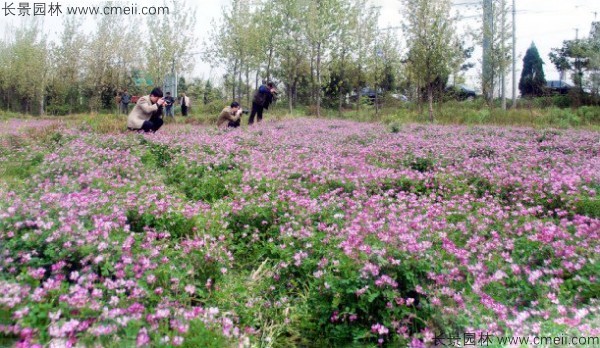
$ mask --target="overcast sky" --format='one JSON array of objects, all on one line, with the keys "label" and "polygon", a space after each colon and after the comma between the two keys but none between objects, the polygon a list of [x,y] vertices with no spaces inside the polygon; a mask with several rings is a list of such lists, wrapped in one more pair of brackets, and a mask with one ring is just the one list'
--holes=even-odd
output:
[{"label": "overcast sky", "polygon": [[[545,65],[546,80],[558,79],[558,73],[548,58],[551,48],[561,47],[563,40],[575,38],[577,31],[580,38],[588,36],[592,22],[600,12],[600,0],[516,0],[516,28],[517,80],[522,66],[522,59],[528,47],[534,42]],[[212,19],[219,18],[223,7],[229,4],[231,0],[198,1],[197,28],[198,43],[189,48],[189,52],[200,52],[203,48],[201,43],[207,39]],[[459,23],[459,30],[475,31],[480,24],[481,12],[480,0],[453,0],[453,9],[465,17]],[[371,0],[373,6],[379,6],[381,10],[380,24],[382,28],[400,26],[402,18],[402,8],[400,0]],[[205,78],[219,79],[220,70],[213,70],[196,55],[196,66],[192,75]],[[56,17],[44,16],[45,30],[52,38],[60,29],[60,24],[65,15]],[[468,75],[467,84],[476,88],[480,84],[477,71],[480,70],[481,51],[477,50],[472,60],[477,65]],[[162,6],[162,0],[136,0],[124,2],[130,6]],[[91,6],[100,4],[100,1],[88,0],[76,1],[52,1],[63,5]],[[18,24],[20,17],[7,15],[3,8],[0,13],[0,23],[9,24]],[[124,20],[136,20],[143,21],[143,16],[123,15]],[[0,33],[5,37],[12,34],[7,32],[5,25],[0,24]],[[39,0],[29,3],[32,8],[34,3],[43,3]],[[511,7],[513,0],[506,0]],[[401,30],[393,29],[401,36]],[[510,80],[506,83],[510,91]],[[20,2],[14,1],[16,8]],[[51,1],[46,1],[48,7]],[[512,19],[510,15],[507,21]]]}]

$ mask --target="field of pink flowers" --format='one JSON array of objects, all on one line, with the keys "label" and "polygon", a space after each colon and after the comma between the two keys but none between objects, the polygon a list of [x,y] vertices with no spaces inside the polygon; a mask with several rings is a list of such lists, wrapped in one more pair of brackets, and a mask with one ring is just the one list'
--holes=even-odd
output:
[{"label": "field of pink flowers", "polygon": [[11,121],[0,129],[0,346],[209,347],[433,346],[435,336],[456,334],[600,336],[600,133],[581,130],[542,130],[518,128],[409,125],[393,131],[376,124],[304,119],[262,124],[249,129],[224,132],[205,127],[168,125],[155,134],[97,134],[84,127],[71,127],[46,121]]}]

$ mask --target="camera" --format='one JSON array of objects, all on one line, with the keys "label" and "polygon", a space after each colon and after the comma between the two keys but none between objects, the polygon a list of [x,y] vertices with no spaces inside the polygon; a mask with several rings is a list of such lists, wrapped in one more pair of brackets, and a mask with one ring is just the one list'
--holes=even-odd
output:
[{"label": "camera", "polygon": [[242,110],[242,114],[248,114],[251,112],[248,110]]}]

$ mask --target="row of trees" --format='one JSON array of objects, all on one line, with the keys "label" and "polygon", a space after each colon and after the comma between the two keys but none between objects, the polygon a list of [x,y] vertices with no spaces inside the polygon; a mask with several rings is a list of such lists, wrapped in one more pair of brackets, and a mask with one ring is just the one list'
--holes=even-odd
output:
[{"label": "row of trees", "polygon": [[[246,0],[234,0],[230,6],[224,9],[225,15],[216,23],[207,47],[206,59],[227,69],[226,81],[230,95],[236,98],[250,98],[248,86],[256,87],[261,79],[276,80],[284,85],[289,109],[300,103],[315,105],[318,115],[323,96],[328,100],[337,98],[337,105],[341,109],[344,95],[351,93],[358,94],[360,89],[367,86],[385,91],[401,88],[403,93],[410,93],[414,99],[428,102],[431,116],[433,102],[446,85],[450,76],[459,81],[462,72],[472,67],[467,61],[474,50],[464,42],[482,43],[483,37],[489,38],[488,65],[494,77],[487,87],[491,99],[500,86],[494,82],[508,70],[511,61],[509,35],[511,27],[507,21],[491,21],[490,25],[459,38],[451,0],[400,0],[400,10],[404,20],[395,27],[383,28],[378,27],[379,10],[365,0],[262,0],[250,2]],[[492,0],[491,14],[505,18],[509,9],[505,0]]]},{"label": "row of trees", "polygon": [[[597,97],[600,85],[600,22],[593,22],[589,37],[580,39],[570,40],[565,40],[561,47],[552,49],[549,58],[559,72],[561,81],[566,80],[567,74],[576,85],[575,96],[580,95],[586,91],[591,95]],[[524,65],[519,83],[519,88],[522,96],[529,97],[541,96],[546,94],[546,81],[543,66],[544,63],[537,50],[533,42],[523,58]]]},{"label": "row of trees", "polygon": [[383,30],[377,27],[379,14],[378,9],[370,6],[368,0],[281,0],[252,2],[241,0],[233,0],[230,6],[224,9],[224,15],[211,34],[205,58],[214,65],[226,67],[225,83],[232,97],[249,100],[251,91],[263,80],[275,80],[284,86],[289,109],[300,103],[316,105],[318,115],[324,90],[328,96],[337,98],[337,104],[341,107],[345,95],[367,85],[388,89],[395,88],[396,78],[402,71],[401,57],[398,50],[399,44],[394,28]]},{"label": "row of trees", "polygon": [[[450,76],[460,83],[460,73],[473,65],[465,63],[474,49],[465,45],[466,38],[458,38],[450,0],[402,0],[400,4],[405,19],[396,26],[381,29],[378,25],[380,8],[371,6],[368,0],[234,0],[223,11],[220,22],[215,23],[209,40],[205,42],[204,59],[226,70],[223,87],[224,97],[250,101],[252,92],[262,80],[274,80],[282,87],[290,110],[299,104],[313,105],[318,116],[321,106],[342,108],[349,94],[359,95],[362,88],[368,87],[382,92],[400,90],[418,100],[428,100],[430,113],[434,99],[444,89]],[[94,18],[95,28],[90,34],[82,30],[83,18],[66,17],[60,37],[55,41],[49,40],[35,20],[14,29],[14,37],[0,42],[0,108],[31,113],[66,113],[98,110],[111,107],[117,92],[126,88],[135,95],[144,92],[152,85],[161,85],[165,76],[171,71],[189,72],[194,61],[188,51],[197,41],[194,25],[194,8],[183,1],[166,1],[171,10],[169,16],[150,16],[144,23],[123,21],[120,16],[101,16]],[[197,90],[204,89],[204,81],[196,81]]]},{"label": "row of trees", "polygon": [[[504,20],[489,22],[477,30],[459,37],[451,0],[401,0],[399,8],[404,19],[395,26],[382,28],[378,25],[380,9],[366,0],[232,0],[215,23],[202,51],[203,59],[226,70],[222,86],[213,86],[197,79],[190,82],[190,92],[208,103],[217,97],[240,100],[249,104],[252,92],[264,79],[278,82],[289,110],[299,105],[311,105],[318,116],[322,106],[344,108],[347,95],[358,95],[365,86],[381,92],[398,91],[428,105],[429,113],[433,118],[433,104],[452,78],[453,83],[460,83],[462,73],[474,65],[468,61],[474,49],[467,42],[478,45],[486,38],[489,81],[481,85],[489,100],[503,92],[501,80],[511,61],[510,25]],[[171,10],[169,16],[151,16],[142,24],[123,21],[120,16],[101,16],[94,18],[95,28],[90,34],[82,30],[82,18],[66,16],[61,35],[54,42],[44,36],[38,22],[30,21],[14,29],[14,37],[0,42],[0,108],[33,113],[60,113],[79,112],[112,107],[116,93],[126,88],[134,94],[146,93],[150,86],[162,84],[164,77],[173,71],[188,73],[194,63],[189,48],[199,44],[195,30],[195,8],[184,1],[165,1]],[[550,57],[560,70],[574,69],[582,81],[598,81],[600,35],[596,25],[589,39],[568,41]],[[508,8],[505,0],[491,0],[491,13],[498,18],[505,18]]]},{"label": "row of trees", "polygon": [[[0,42],[0,109],[32,113],[63,113],[90,111],[113,107],[115,94],[125,89],[135,93],[146,93],[149,87],[162,84],[165,72],[175,68],[181,71],[189,68],[193,61],[186,57],[186,49],[197,40],[194,33],[195,17],[194,9],[181,1],[165,1],[170,10],[169,16],[148,16],[144,23],[124,21],[122,16],[98,16],[94,18],[95,28],[91,33],[83,32],[84,22],[92,17],[64,16],[63,28],[57,40],[51,40],[43,33],[39,17],[24,22],[18,27],[7,28],[15,35]],[[175,32],[178,39],[173,38]]]}]

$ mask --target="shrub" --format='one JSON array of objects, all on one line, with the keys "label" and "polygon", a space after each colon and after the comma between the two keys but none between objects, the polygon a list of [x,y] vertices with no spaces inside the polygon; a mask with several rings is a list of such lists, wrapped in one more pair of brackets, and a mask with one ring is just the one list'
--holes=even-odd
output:
[{"label": "shrub", "polygon": [[140,139],[140,144],[145,145],[147,149],[141,158],[142,163],[150,167],[160,168],[164,168],[171,163],[171,162],[176,156],[180,152],[180,148],[173,148],[165,144],[160,144],[148,141],[142,137]]},{"label": "shrub", "polygon": [[584,198],[580,200],[575,204],[576,214],[584,215],[592,218],[596,218],[600,219],[600,199],[595,198]]},{"label": "shrub", "polygon": [[[423,285],[426,280],[426,271],[430,268],[425,264],[406,257],[398,266],[392,266],[384,262],[378,265],[381,275],[386,275],[398,286],[379,285],[373,277],[364,275],[355,259],[345,256],[338,251],[326,255],[331,260],[335,260],[325,269],[323,278],[311,279],[305,305],[308,317],[303,323],[304,335],[317,345],[346,346],[352,344],[376,344],[386,342],[393,346],[404,343],[400,335],[394,334],[398,323],[406,328],[408,334],[419,332],[431,316],[426,298],[415,291],[417,285]],[[316,269],[303,269],[300,274],[312,274]],[[305,268],[310,266],[310,262],[305,262]],[[289,280],[296,275],[287,275]]]},{"label": "shrub", "polygon": [[232,196],[233,189],[239,186],[242,176],[242,171],[236,168],[232,163],[227,161],[218,164],[208,165],[186,164],[182,162],[170,167],[166,174],[165,183],[178,188],[188,199],[197,201],[200,200],[213,203],[228,196]]}]

